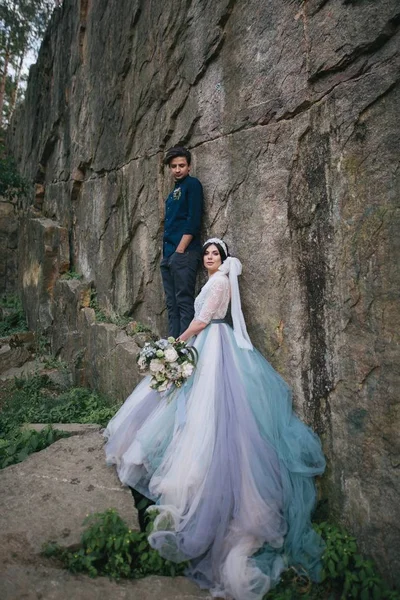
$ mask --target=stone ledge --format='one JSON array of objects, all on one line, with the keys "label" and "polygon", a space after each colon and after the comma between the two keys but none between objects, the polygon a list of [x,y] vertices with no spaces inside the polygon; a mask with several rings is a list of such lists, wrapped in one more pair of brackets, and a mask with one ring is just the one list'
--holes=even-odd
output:
[{"label": "stone ledge", "polygon": [[193,583],[182,577],[173,578],[153,576],[138,580],[122,581],[117,583],[104,577],[100,577],[92,579],[83,575],[74,575],[65,570],[51,566],[46,566],[7,564],[0,568],[0,597],[4,600],[63,600],[69,599],[78,600],[96,600],[100,598],[118,600],[211,600],[211,596],[206,592],[201,590]]},{"label": "stone ledge", "polygon": [[44,423],[28,423],[24,425],[23,424],[22,429],[27,430],[33,430],[39,432],[43,430],[50,425],[54,429],[63,431],[68,433],[72,436],[79,435],[83,435],[88,433],[99,432],[102,428],[102,426],[98,424],[65,423],[54,423],[50,424]]},{"label": "stone ledge", "polygon": [[[73,547],[79,542],[83,520],[88,513],[102,512],[111,507],[115,508],[126,522],[137,528],[133,499],[128,489],[121,486],[114,469],[106,466],[103,448],[104,441],[99,431],[100,425],[54,424],[58,428],[75,430],[76,435],[59,441],[42,451],[31,455],[23,462],[0,471],[0,599],[5,600],[64,600],[96,600],[101,597],[116,600],[211,600],[210,596],[185,578],[151,577],[117,583],[103,577],[93,579],[83,575],[74,575],[56,565],[54,560],[44,558],[41,554],[42,544],[52,541],[66,547]],[[32,424],[30,428],[40,430],[46,424]]]},{"label": "stone ledge", "polygon": [[[97,425],[97,430],[61,439],[42,451],[32,454],[21,463],[10,466],[0,471],[0,563],[8,558],[12,550],[17,562],[29,557],[39,557],[43,543],[54,541],[64,546],[70,546],[79,542],[83,529],[82,522],[88,514],[102,512],[109,508],[115,508],[126,522],[133,528],[137,528],[136,512],[129,489],[121,485],[114,468],[108,467],[105,462],[104,447],[104,440]],[[11,548],[13,539],[15,548]]]},{"label": "stone ledge", "polygon": [[25,363],[30,360],[32,356],[32,352],[28,350],[25,346],[21,346],[13,348],[9,345],[5,344],[0,347],[0,374],[3,374],[15,368],[19,368]]}]

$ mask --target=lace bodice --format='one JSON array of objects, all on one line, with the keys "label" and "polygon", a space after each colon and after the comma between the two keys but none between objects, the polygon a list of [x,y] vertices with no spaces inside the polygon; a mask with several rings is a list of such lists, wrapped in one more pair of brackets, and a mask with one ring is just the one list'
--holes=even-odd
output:
[{"label": "lace bodice", "polygon": [[230,286],[228,277],[224,274],[216,272],[203,287],[200,293],[195,300],[195,314],[194,319],[208,324],[213,319],[223,319],[227,312],[230,299]]}]

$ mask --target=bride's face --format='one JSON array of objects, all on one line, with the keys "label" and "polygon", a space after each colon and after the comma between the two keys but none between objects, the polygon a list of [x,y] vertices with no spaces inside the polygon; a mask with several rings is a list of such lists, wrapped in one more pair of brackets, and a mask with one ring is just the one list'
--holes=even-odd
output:
[{"label": "bride's face", "polygon": [[207,270],[209,275],[214,274],[222,263],[221,257],[218,248],[212,243],[205,251],[203,258],[203,262],[204,266]]}]

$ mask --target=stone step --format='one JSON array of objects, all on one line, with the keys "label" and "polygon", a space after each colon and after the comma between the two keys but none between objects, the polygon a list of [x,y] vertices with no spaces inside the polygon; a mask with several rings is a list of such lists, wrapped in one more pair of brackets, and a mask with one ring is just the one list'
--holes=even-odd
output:
[{"label": "stone step", "polygon": [[0,585],[0,597],[4,600],[95,600],[101,599],[106,600],[212,600],[208,593],[200,590],[192,583],[183,577],[176,578],[153,576],[138,580],[115,582],[104,577],[92,578],[81,575],[74,575],[65,570],[43,565],[36,566],[30,565],[9,564],[5,568]]},{"label": "stone step", "polygon": [[[54,429],[63,431],[69,433],[71,436],[76,435],[83,435],[89,433],[95,432],[99,432],[103,429],[101,425],[89,423],[88,424],[74,423],[52,423],[51,426]],[[39,432],[43,430],[50,425],[46,423],[27,423],[22,426],[22,429],[27,430],[33,430]]]},{"label": "stone step", "polygon": [[[5,600],[67,600],[92,600],[100,598],[118,600],[203,600],[211,597],[184,578],[151,577],[141,580],[116,583],[104,578],[93,579],[82,575],[76,576],[54,565],[52,561],[41,556],[42,544],[53,541],[67,547],[78,543],[82,532],[82,523],[87,514],[104,511],[108,508],[116,508],[121,517],[134,528],[138,528],[136,515],[130,491],[121,486],[113,468],[106,466],[103,448],[104,441],[99,426],[83,426],[87,431],[79,430],[74,423],[71,427],[77,435],[60,440],[44,450],[31,455],[23,462],[0,471],[0,599]],[[31,428],[40,429],[44,424],[33,424]],[[60,423],[61,428],[65,430],[68,426]]]},{"label": "stone step", "polygon": [[20,366],[16,366],[8,368],[0,374],[0,381],[13,380],[15,377],[20,378],[26,378],[35,374],[41,371],[45,367],[44,363],[36,359],[28,360]]}]

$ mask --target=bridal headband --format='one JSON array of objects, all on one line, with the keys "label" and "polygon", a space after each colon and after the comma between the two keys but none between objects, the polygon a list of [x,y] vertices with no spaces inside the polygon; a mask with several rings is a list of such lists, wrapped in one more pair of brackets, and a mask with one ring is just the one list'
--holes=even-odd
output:
[{"label": "bridal headband", "polygon": [[215,243],[220,245],[223,249],[227,257],[228,255],[228,251],[227,247],[225,243],[222,239],[218,238],[214,237],[216,238],[211,238],[206,241],[203,245],[203,249],[207,244],[210,244]]}]

